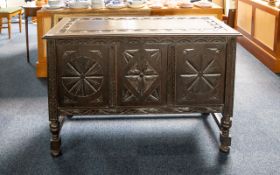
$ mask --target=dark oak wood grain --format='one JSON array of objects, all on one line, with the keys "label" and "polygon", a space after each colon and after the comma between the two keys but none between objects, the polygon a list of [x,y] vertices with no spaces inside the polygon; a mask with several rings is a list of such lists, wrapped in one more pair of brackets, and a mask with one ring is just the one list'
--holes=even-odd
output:
[{"label": "dark oak wood grain", "polygon": [[[64,19],[46,35],[48,50],[49,109],[50,121],[50,127],[52,135],[51,142],[51,152],[53,156],[58,156],[61,152],[60,148],[61,140],[59,134],[62,124],[59,119],[60,116],[107,114],[122,115],[145,114],[168,114],[199,113],[221,113],[222,117],[219,123],[221,143],[220,150],[228,153],[231,140],[229,130],[230,130],[233,107],[236,37],[240,34],[216,19],[209,17],[163,17],[151,18],[147,17],[123,18],[103,18],[82,17]],[[190,21],[196,24],[184,23]],[[128,28],[127,21],[131,22]]]}]

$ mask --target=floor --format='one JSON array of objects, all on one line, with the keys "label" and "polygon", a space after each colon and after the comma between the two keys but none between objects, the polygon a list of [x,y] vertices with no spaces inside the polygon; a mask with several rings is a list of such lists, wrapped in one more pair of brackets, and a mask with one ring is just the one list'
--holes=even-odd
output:
[{"label": "floor", "polygon": [[49,175],[76,174],[117,175],[184,175],[188,174],[223,175],[236,175],[259,174],[280,175],[280,169],[280,85],[280,76],[273,73],[264,66],[241,46],[237,46],[237,66],[235,92],[235,104],[232,130],[232,148],[229,155],[218,152],[218,130],[212,118],[194,115],[190,117],[176,117],[164,116],[160,118],[111,118],[101,119],[97,117],[83,118],[76,118],[66,121],[62,133],[62,142],[63,156],[56,158],[52,158],[49,153],[49,130],[47,98],[47,83],[45,79],[37,79],[35,75],[35,64],[37,55],[36,44],[36,26],[29,23],[30,31],[31,64],[26,63],[25,42],[25,33],[18,33],[18,24],[13,24],[13,37],[9,41],[6,29],[0,36],[0,168],[0,175]]}]

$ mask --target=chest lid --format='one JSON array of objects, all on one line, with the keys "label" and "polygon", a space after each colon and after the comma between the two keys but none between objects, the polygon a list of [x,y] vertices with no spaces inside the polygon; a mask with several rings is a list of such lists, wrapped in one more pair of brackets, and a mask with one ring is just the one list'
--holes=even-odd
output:
[{"label": "chest lid", "polygon": [[241,34],[214,17],[206,16],[165,16],[161,17],[157,16],[155,17],[68,17],[64,18],[47,33],[43,38],[55,38],[79,36],[81,37],[96,36],[130,36],[172,35],[218,35],[237,36]]}]

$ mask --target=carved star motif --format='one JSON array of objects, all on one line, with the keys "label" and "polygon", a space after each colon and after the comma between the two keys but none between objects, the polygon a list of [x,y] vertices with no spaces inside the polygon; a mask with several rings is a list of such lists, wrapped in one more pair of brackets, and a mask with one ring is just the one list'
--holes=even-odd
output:
[{"label": "carved star motif", "polygon": [[[210,91],[214,89],[216,85],[217,81],[221,75],[221,73],[213,73],[212,69],[215,65],[215,59],[210,57],[210,61],[209,61],[204,68],[203,64],[204,66],[203,61],[205,61],[203,55],[198,55],[194,58],[199,60],[195,61],[201,64],[194,64],[191,60],[191,59],[186,58],[185,64],[185,68],[187,71],[187,73],[179,75],[182,79],[183,78],[186,85],[186,89],[191,92],[202,93]],[[193,51],[193,49],[185,49],[184,52],[185,56],[189,52]],[[219,50],[215,48],[209,48],[209,50],[214,51],[219,54]]]},{"label": "carved star motif", "polygon": [[152,85],[157,79],[159,76],[158,74],[148,62],[147,61],[145,65],[141,67],[136,62],[128,72],[126,76],[125,76],[126,78],[136,91],[142,96]]}]

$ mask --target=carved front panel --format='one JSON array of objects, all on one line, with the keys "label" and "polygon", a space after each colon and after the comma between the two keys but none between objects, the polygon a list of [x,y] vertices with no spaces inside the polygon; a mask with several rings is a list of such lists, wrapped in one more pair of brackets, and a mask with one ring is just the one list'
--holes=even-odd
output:
[{"label": "carved front panel", "polygon": [[108,77],[109,79],[108,66],[109,50],[107,46],[103,45],[90,45],[83,43],[72,44],[68,44],[61,42],[58,46],[58,65],[59,69],[58,71],[59,83],[58,81],[59,86],[60,106],[68,105],[79,106],[89,106],[108,105]]},{"label": "carved front panel", "polygon": [[150,44],[144,45],[134,44],[132,42],[130,46],[120,46],[118,50],[118,55],[117,59],[118,69],[117,73],[118,85],[118,105],[134,106],[157,105],[164,104],[166,101],[166,81],[167,49],[166,45],[156,45]]},{"label": "carved front panel", "polygon": [[175,62],[176,76],[175,81],[176,89],[175,96],[177,104],[222,104],[223,102],[225,74],[225,54],[226,44],[224,43],[208,44],[201,42],[203,43],[197,43],[180,45],[176,46],[175,51]]}]

